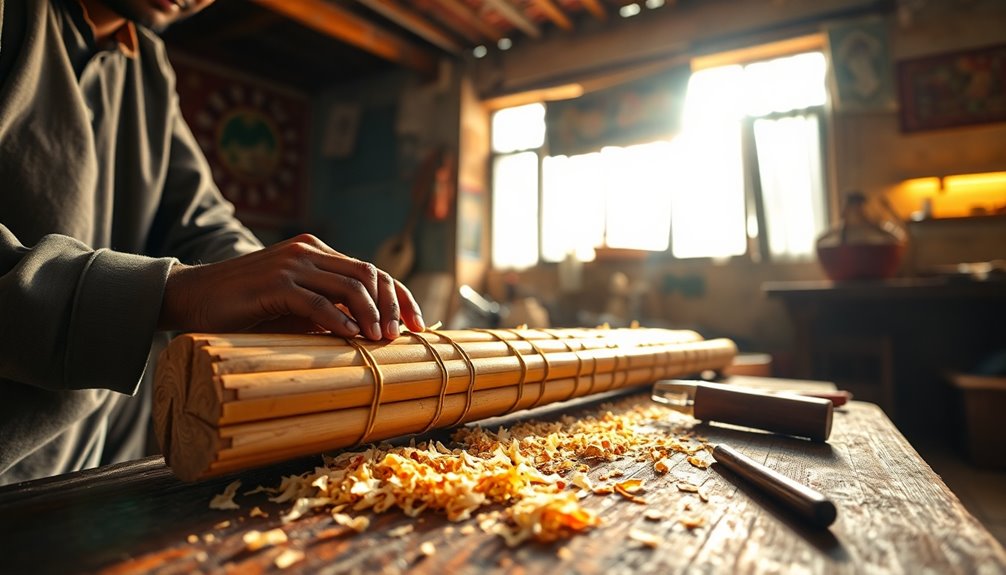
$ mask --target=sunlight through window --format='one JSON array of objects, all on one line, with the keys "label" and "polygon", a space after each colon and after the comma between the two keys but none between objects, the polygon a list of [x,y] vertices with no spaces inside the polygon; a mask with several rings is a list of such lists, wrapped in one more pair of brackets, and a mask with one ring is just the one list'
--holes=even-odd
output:
[{"label": "sunlight through window", "polygon": [[495,267],[522,269],[538,263],[538,155],[534,152],[523,152],[499,157],[494,161],[492,227],[492,260]]},{"label": "sunlight through window", "polygon": [[688,85],[681,131],[673,140],[625,147],[604,147],[598,152],[572,156],[547,156],[545,106],[540,103],[500,110],[492,117],[493,177],[493,265],[503,268],[524,268],[543,260],[557,263],[575,254],[592,254],[595,248],[606,247],[672,252],[675,258],[728,258],[747,254],[750,245],[759,245],[766,256],[781,261],[813,258],[814,241],[827,225],[824,154],[822,141],[827,62],[823,52],[812,52],[749,64],[707,68],[693,73]]},{"label": "sunlight through window", "polygon": [[543,145],[545,136],[545,107],[541,102],[522,106],[500,110],[493,115],[492,122],[492,147],[494,152],[503,153],[539,148]]},{"label": "sunlight through window", "polygon": [[742,76],[742,68],[736,65],[696,72],[690,80],[685,106],[684,132],[676,142],[674,182],[671,188],[671,207],[672,253],[678,258],[712,257],[720,258],[741,255],[746,251],[746,217],[743,180],[740,123],[743,105],[735,90]]}]

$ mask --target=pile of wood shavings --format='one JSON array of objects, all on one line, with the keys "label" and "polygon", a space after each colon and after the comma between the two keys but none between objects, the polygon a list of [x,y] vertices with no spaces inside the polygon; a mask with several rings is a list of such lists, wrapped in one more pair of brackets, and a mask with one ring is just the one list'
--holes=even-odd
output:
[{"label": "pile of wood shavings", "polygon": [[465,521],[485,506],[501,505],[504,510],[477,514],[481,529],[502,536],[511,547],[530,539],[548,543],[577,534],[601,523],[596,513],[581,506],[580,500],[588,495],[617,493],[631,502],[646,504],[646,499],[638,495],[643,481],[636,479],[606,484],[611,477],[623,475],[619,470],[599,477],[597,486],[586,474],[591,464],[628,457],[638,462],[652,462],[657,473],[666,473],[672,453],[684,453],[693,466],[706,468],[708,459],[702,457],[709,448],[702,439],[669,432],[666,425],[653,428],[654,424],[667,421],[668,410],[658,405],[638,406],[635,400],[626,400],[623,405],[603,404],[597,415],[580,418],[564,417],[557,421],[530,421],[493,432],[479,427],[459,429],[452,438],[460,447],[451,450],[438,441],[406,446],[385,445],[325,458],[325,465],[305,474],[284,477],[277,488],[260,487],[248,493],[268,492],[275,503],[293,502],[282,520],[290,523],[312,510],[326,509],[337,523],[361,532],[369,527],[369,516],[350,514],[368,511],[379,513],[395,508],[414,518],[425,511],[443,512],[450,521]]}]

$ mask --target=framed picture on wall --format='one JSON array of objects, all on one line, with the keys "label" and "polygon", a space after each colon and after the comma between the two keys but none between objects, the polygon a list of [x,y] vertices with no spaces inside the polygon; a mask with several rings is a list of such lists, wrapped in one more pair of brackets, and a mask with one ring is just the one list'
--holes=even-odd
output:
[{"label": "framed picture on wall", "polygon": [[893,111],[896,107],[892,70],[889,51],[887,21],[882,19],[872,19],[831,26],[828,30],[828,49],[831,62],[830,71],[837,110],[844,112],[866,112]]},{"label": "framed picture on wall", "polygon": [[307,196],[307,161],[309,150],[307,131],[309,103],[306,97],[290,90],[173,54],[172,59],[175,70],[181,110],[209,163],[216,183],[225,197],[234,204],[236,213],[244,222],[260,227],[286,228],[301,221]]},{"label": "framed picture on wall", "polygon": [[901,128],[904,133],[983,124],[1006,121],[1006,44],[923,57],[901,61],[897,66]]}]

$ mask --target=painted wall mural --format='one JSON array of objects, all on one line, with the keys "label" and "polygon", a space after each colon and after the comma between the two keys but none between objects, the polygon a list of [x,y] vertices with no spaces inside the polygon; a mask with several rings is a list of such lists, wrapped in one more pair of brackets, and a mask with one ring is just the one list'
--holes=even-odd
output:
[{"label": "painted wall mural", "polygon": [[237,213],[245,222],[260,226],[284,227],[301,221],[306,200],[307,178],[309,100],[304,96],[266,83],[213,68],[182,58],[173,58],[182,113],[188,122],[211,167],[215,180],[225,197],[234,204]]}]

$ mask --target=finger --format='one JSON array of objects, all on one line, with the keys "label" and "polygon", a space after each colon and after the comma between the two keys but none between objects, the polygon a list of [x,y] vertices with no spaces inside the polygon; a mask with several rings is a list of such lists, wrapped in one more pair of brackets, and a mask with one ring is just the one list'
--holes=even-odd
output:
[{"label": "finger", "polygon": [[394,281],[389,274],[378,269],[378,298],[377,302],[380,315],[380,322],[383,329],[383,336],[388,339],[395,339],[401,334],[400,309]]},{"label": "finger", "polygon": [[335,334],[346,337],[356,336],[361,330],[357,323],[338,308],[324,295],[306,288],[299,285],[295,285],[286,292],[284,303],[288,313],[307,319]]},{"label": "finger", "polygon": [[401,282],[394,280],[394,284],[400,309],[400,316],[408,329],[419,332],[424,331],[426,328],[422,315],[421,309],[411,293]]},{"label": "finger", "polygon": [[301,234],[286,241],[290,243],[299,243],[313,248],[322,257],[315,264],[330,272],[348,275],[357,279],[365,285],[372,297],[377,298],[377,268],[372,264],[349,256],[334,249],[312,234]]},{"label": "finger", "polygon": [[312,271],[301,274],[297,279],[297,284],[313,293],[322,295],[329,300],[330,304],[341,304],[346,308],[365,337],[376,341],[382,339],[382,329],[380,323],[380,314],[376,303],[362,283],[356,279],[342,274],[332,273],[317,268]]},{"label": "finger", "polygon": [[339,255],[335,255],[319,250],[316,257],[312,257],[312,262],[320,269],[330,273],[346,276],[355,279],[363,285],[369,295],[375,302],[379,300],[378,283],[379,270],[373,264],[360,260]]}]

